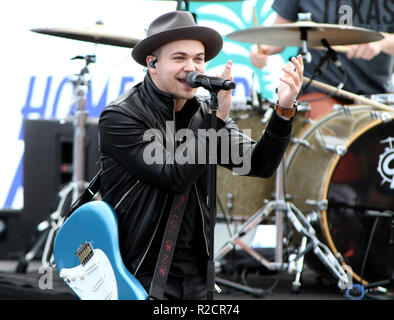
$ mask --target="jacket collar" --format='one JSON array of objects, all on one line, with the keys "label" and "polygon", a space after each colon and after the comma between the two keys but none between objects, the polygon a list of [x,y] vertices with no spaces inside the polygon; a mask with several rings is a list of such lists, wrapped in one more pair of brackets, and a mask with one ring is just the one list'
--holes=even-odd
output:
[{"label": "jacket collar", "polygon": [[[148,72],[141,84],[140,89],[141,95],[144,100],[148,102],[148,104],[154,108],[159,112],[164,114],[167,119],[173,119],[174,115],[174,110],[175,104],[174,95],[166,93],[157,88],[150,76]],[[192,99],[187,101],[185,107],[190,107],[189,103],[195,106],[199,105],[195,97]]]},{"label": "jacket collar", "polygon": [[156,109],[159,113],[164,113],[166,118],[171,118],[171,120],[173,116],[174,102],[174,96],[166,93],[157,88],[150,76],[148,72],[144,79],[144,80],[141,84],[140,91],[143,99],[148,102],[149,105]]}]

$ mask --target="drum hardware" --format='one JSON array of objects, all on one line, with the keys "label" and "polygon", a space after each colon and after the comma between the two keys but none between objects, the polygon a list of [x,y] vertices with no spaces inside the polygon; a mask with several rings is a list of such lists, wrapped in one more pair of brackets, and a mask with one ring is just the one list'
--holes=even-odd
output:
[{"label": "drum hardware", "polygon": [[226,196],[227,201],[227,205],[226,206],[229,211],[229,212],[231,216],[231,212],[233,208],[233,194],[229,193]]},{"label": "drum hardware", "polygon": [[[237,233],[232,236],[218,251],[215,260],[219,261],[229,252],[234,248],[234,244],[242,237],[250,231],[254,230],[257,225],[268,216],[270,212],[274,209],[275,205],[271,200],[266,206],[262,207],[245,222],[241,225]],[[268,268],[270,267],[268,263],[263,265]],[[261,260],[264,261],[264,259]]]},{"label": "drum hardware", "polygon": [[[371,217],[383,217],[394,218],[394,212],[392,211],[387,210],[383,211],[371,210],[366,210],[365,213],[366,216]],[[393,222],[392,223],[393,225]]]},{"label": "drum hardware", "polygon": [[349,267],[343,263],[345,263],[345,261],[342,255],[340,254],[342,253],[337,252],[335,255],[335,256],[340,263],[340,264],[344,266],[346,270],[346,267]]},{"label": "drum hardware", "polygon": [[384,123],[386,123],[392,121],[392,118],[389,113],[385,112],[373,111],[371,111],[371,118],[375,120],[380,120]]},{"label": "drum hardware", "polygon": [[332,110],[335,111],[339,110],[343,110],[344,106],[343,104],[338,104],[336,103],[332,105]]},{"label": "drum hardware", "polygon": [[311,107],[309,103],[305,101],[301,101],[303,102],[298,102],[297,112],[309,112],[311,111]]},{"label": "drum hardware", "polygon": [[[295,273],[295,277],[292,283],[292,293],[298,293],[300,289],[301,285],[301,275],[303,270],[305,253],[306,254],[313,248],[312,244],[307,245],[307,237],[303,235],[298,251],[300,252],[297,254],[293,254],[295,253],[289,255],[289,265],[288,269],[290,274]],[[311,224],[315,222],[316,217],[317,213],[313,212],[311,214],[307,215],[307,219]]]},{"label": "drum hardware", "polygon": [[73,86],[75,109],[73,119],[73,155],[72,162],[73,172],[71,182],[61,189],[58,194],[60,199],[57,207],[55,211],[51,213],[48,219],[40,223],[37,228],[41,235],[38,240],[33,246],[18,263],[16,270],[18,272],[25,272],[28,264],[36,255],[44,243],[44,247],[41,260],[43,267],[50,267],[53,263],[53,258],[52,251],[54,239],[57,231],[63,223],[64,217],[71,205],[76,201],[83,189],[89,184],[85,181],[85,146],[86,122],[88,114],[85,109],[87,92],[90,87],[90,83],[88,65],[96,61],[95,55],[88,55],[86,56],[76,56],[71,60],[80,59],[85,60],[85,65],[75,79],[69,79]]},{"label": "drum hardware", "polygon": [[309,149],[312,148],[311,144],[306,140],[305,139],[301,139],[296,137],[292,137],[291,139],[291,143],[300,145],[304,147]]},{"label": "drum hardware", "polygon": [[[319,212],[313,211],[307,215],[307,218],[310,223],[312,226],[316,226],[318,223],[320,218],[320,214],[318,213]],[[317,208],[324,208],[327,203],[327,201],[325,200],[321,200],[317,202]],[[310,199],[309,201],[311,201]]]},{"label": "drum hardware", "polygon": [[342,108],[343,111],[346,116],[349,120],[350,121],[354,121],[354,117],[349,106],[345,105]]},{"label": "drum hardware", "polygon": [[[307,44],[308,36],[308,29],[304,27],[300,27],[300,39],[302,43],[301,49],[301,53],[303,60],[305,63],[309,63],[312,61],[312,57],[310,51],[309,53]],[[311,20],[311,14],[303,13],[298,13],[299,22],[306,21],[310,22]]]},{"label": "drum hardware", "polygon": [[334,104],[332,108],[333,110],[338,111],[342,111],[347,118],[351,121],[355,120],[354,119],[354,117],[351,111],[351,107],[347,105],[335,104]]},{"label": "drum hardware", "polygon": [[343,156],[347,151],[347,147],[337,142],[341,142],[341,140],[331,135],[326,135],[321,131],[323,130],[317,130],[317,132],[316,137],[320,144],[322,148],[328,151],[333,152],[339,155],[339,156]]},{"label": "drum hardware", "polygon": [[[317,237],[315,231],[312,226],[307,219],[303,215],[294,205],[290,204],[293,210],[288,211],[290,212],[289,220],[294,219],[293,224],[296,229],[300,233],[309,240],[312,242],[309,245],[311,251],[313,248],[313,252],[327,268],[331,273],[338,281],[338,287],[341,289],[346,288],[349,281],[347,273],[343,267],[335,256],[326,245],[321,242]],[[304,250],[303,257],[307,253],[308,247]],[[296,212],[297,216],[294,215]],[[295,220],[298,218],[298,221]],[[300,226],[300,222],[302,223]]]},{"label": "drum hardware", "polygon": [[[299,280],[303,266],[303,260],[299,261],[308,252],[313,249],[314,254],[319,258],[337,280],[340,287],[348,283],[348,278],[346,273],[329,249],[317,239],[315,229],[303,215],[292,203],[287,201],[285,194],[284,178],[285,168],[284,160],[282,160],[276,172],[275,200],[270,201],[251,216],[229,240],[220,247],[215,255],[215,261],[220,261],[224,256],[238,245],[240,247],[269,270],[274,270],[281,271],[286,268],[289,269],[289,263],[292,263],[291,270],[295,264],[297,272],[294,287],[299,286]],[[248,247],[240,238],[252,230],[273,212],[275,213],[277,232],[276,237],[275,260],[271,262],[254,250]],[[297,231],[304,237],[298,250],[295,260],[284,262],[283,257],[284,227],[284,218],[289,220]],[[242,290],[238,284],[229,281],[216,277],[216,282]],[[309,239],[310,245],[305,246]],[[250,288],[249,292],[257,289]]]},{"label": "drum hardware", "polygon": [[295,277],[292,283],[292,292],[294,293],[298,293],[301,287],[301,275],[303,270],[304,260],[304,253],[306,253],[307,245],[307,237],[303,237],[300,244],[299,251],[303,254],[301,255],[297,254],[299,255],[293,254],[289,255],[289,261],[288,272],[291,274],[295,273]]},{"label": "drum hardware", "polygon": [[347,151],[347,150],[346,146],[342,145],[326,144],[325,143],[324,147],[326,150],[331,151],[339,155],[340,156],[344,156]]},{"label": "drum hardware", "polygon": [[[328,206],[328,201],[327,199],[317,200],[306,199],[305,202],[307,205],[312,206],[317,208],[318,210],[323,211],[327,210]],[[316,214],[317,216],[317,213]]]},{"label": "drum hardware", "polygon": [[383,211],[373,210],[366,210],[364,214],[368,217],[372,217],[376,218],[380,217],[387,218],[391,218],[390,233],[389,240],[389,244],[392,245],[394,244],[394,211],[387,210]]},{"label": "drum hardware", "polygon": [[388,105],[394,105],[394,93],[385,93],[383,94],[374,94],[370,95],[370,99],[374,101],[375,101]]}]

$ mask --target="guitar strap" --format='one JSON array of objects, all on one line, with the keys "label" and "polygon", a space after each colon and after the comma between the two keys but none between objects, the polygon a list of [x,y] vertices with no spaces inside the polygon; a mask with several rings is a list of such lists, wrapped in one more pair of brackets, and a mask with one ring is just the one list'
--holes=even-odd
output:
[{"label": "guitar strap", "polygon": [[93,178],[90,182],[88,186],[81,194],[77,200],[73,203],[68,211],[65,216],[65,220],[66,219],[79,207],[85,203],[91,201],[100,188],[100,176],[102,172],[102,171],[101,167],[100,169]]},{"label": "guitar strap", "polygon": [[163,300],[164,290],[166,284],[177,240],[189,194],[190,188],[183,194],[175,194],[171,209],[169,215],[157,262],[156,263],[155,269],[149,293],[149,297],[152,299]]}]

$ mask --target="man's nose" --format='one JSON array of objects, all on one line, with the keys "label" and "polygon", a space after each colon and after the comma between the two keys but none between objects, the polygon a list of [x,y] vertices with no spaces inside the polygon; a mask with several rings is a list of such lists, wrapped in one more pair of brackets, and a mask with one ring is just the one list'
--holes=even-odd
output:
[{"label": "man's nose", "polygon": [[197,69],[196,63],[192,60],[194,59],[188,59],[185,61],[185,65],[184,67],[185,71],[192,72],[192,71],[196,71]]}]

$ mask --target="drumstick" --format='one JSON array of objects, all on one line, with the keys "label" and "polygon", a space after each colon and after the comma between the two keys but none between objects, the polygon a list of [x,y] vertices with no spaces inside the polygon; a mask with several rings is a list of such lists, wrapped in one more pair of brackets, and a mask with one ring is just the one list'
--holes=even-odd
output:
[{"label": "drumstick", "polygon": [[[326,84],[315,80],[311,80],[311,85],[329,92],[331,92],[336,94],[347,98],[352,99],[361,103],[375,107],[383,111],[394,112],[394,108],[393,108],[389,106],[372,100],[352,93]],[[311,79],[305,76],[304,75],[303,79],[305,83],[308,83]]]}]

